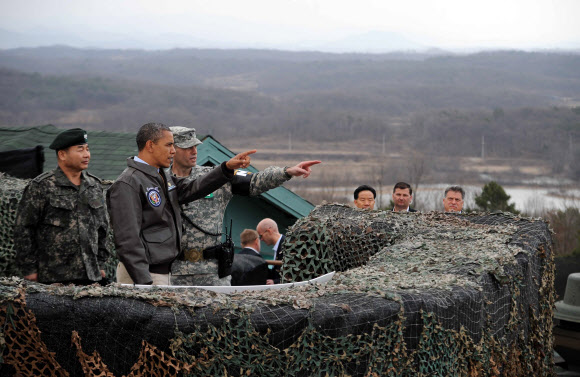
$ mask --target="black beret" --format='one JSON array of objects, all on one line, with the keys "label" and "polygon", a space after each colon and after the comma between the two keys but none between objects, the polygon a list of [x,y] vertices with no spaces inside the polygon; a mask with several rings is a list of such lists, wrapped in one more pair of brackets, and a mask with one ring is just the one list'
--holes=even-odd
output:
[{"label": "black beret", "polygon": [[74,128],[60,132],[56,137],[50,145],[49,148],[55,150],[60,150],[65,149],[71,146],[78,145],[87,144],[87,132],[79,128]]}]

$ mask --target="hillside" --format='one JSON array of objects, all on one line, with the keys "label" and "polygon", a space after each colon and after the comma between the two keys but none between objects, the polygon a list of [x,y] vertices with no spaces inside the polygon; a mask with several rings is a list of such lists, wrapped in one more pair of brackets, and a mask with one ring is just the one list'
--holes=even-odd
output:
[{"label": "hillside", "polygon": [[91,129],[130,131],[149,121],[161,121],[168,124],[191,125],[230,145],[242,146],[258,139],[262,149],[277,151],[267,159],[282,158],[291,140],[295,150],[308,145],[317,152],[326,150],[337,159],[350,154],[354,140],[359,146],[351,161],[369,161],[369,155],[383,161],[385,156],[404,160],[392,166],[406,166],[405,158],[422,159],[437,166],[437,177],[455,174],[457,162],[449,157],[480,158],[484,138],[486,158],[535,160],[538,170],[556,177],[580,180],[580,151],[580,55],[560,53],[530,53],[510,51],[464,55],[388,54],[334,54],[253,50],[178,50],[149,52],[136,50],[83,50],[64,47],[0,50],[0,125],[34,125],[50,123],[60,127],[79,126]]},{"label": "hillside", "polygon": [[92,76],[60,76],[33,74],[0,68],[0,125],[34,125],[49,123],[64,127],[76,125],[94,129],[132,131],[138,126],[149,121],[162,121],[172,124],[231,124],[246,130],[245,125],[261,124],[260,118],[272,112],[273,101],[260,95],[217,89],[196,87],[178,88],[169,86]]},{"label": "hillside", "polygon": [[360,109],[362,103],[365,110],[391,115],[404,115],[413,111],[436,108],[478,108],[538,106],[559,103],[562,98],[576,97],[580,90],[580,54],[507,52],[485,53],[470,55],[380,54],[331,54],[311,52],[289,52],[258,50],[181,50],[159,51],[123,50],[85,50],[62,47],[6,50],[0,52],[0,66],[25,72],[55,75],[88,75],[182,87],[199,86],[250,91],[301,102],[305,106],[313,107],[350,105],[348,109]]}]

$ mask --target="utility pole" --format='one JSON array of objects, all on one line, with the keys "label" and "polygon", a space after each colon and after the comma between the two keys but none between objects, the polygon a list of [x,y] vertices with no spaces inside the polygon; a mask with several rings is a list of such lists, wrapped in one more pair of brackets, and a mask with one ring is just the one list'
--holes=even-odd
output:
[{"label": "utility pole", "polygon": [[481,158],[482,160],[485,159],[485,142],[484,135],[482,135],[481,148]]},{"label": "utility pole", "polygon": [[382,142],[382,153],[383,155],[386,154],[386,147],[385,143],[386,139],[386,135],[384,134],[383,133]]}]

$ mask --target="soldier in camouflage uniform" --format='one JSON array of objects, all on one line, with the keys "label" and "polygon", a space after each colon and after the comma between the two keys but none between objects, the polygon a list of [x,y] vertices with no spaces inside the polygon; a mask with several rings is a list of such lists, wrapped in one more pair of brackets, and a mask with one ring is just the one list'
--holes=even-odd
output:
[{"label": "soldier in camouflage uniform", "polygon": [[[266,191],[277,187],[295,176],[307,177],[311,174],[310,166],[320,163],[320,161],[304,161],[292,167],[268,167],[263,171],[256,174],[236,169],[233,180],[203,199],[182,206],[184,229],[181,243],[182,255],[172,263],[171,278],[172,285],[230,285],[231,276],[226,276],[220,279],[218,275],[218,263],[216,259],[203,259],[203,249],[217,245],[221,242],[221,233],[224,213],[229,202],[233,195],[256,196]],[[170,127],[173,133],[176,149],[176,153],[171,170],[172,174],[178,176],[189,176],[194,178],[206,174],[212,167],[196,166],[197,146],[203,142],[196,138],[195,129],[182,127]]]},{"label": "soldier in camouflage uniform", "polygon": [[25,188],[18,208],[14,232],[14,238],[16,253],[16,263],[26,279],[46,283],[64,283],[89,284],[103,280],[105,275],[104,264],[109,255],[107,236],[108,225],[106,208],[100,179],[84,171],[88,166],[90,158],[86,132],[77,128],[61,132],[49,147],[57,151],[58,167],[35,178]]}]

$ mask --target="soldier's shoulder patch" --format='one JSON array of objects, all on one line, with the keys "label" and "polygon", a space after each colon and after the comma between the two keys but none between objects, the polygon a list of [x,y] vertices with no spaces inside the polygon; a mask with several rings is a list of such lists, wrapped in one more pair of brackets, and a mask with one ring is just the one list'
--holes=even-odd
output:
[{"label": "soldier's shoulder patch", "polygon": [[101,180],[101,185],[108,187],[112,185],[115,181],[114,180],[102,179]]},{"label": "soldier's shoulder patch", "polygon": [[242,170],[235,170],[234,173],[234,175],[241,176],[249,176],[253,174],[253,173],[248,171]]},{"label": "soldier's shoulder patch", "polygon": [[42,173],[33,179],[34,182],[40,182],[54,175],[54,171],[50,170]]}]

